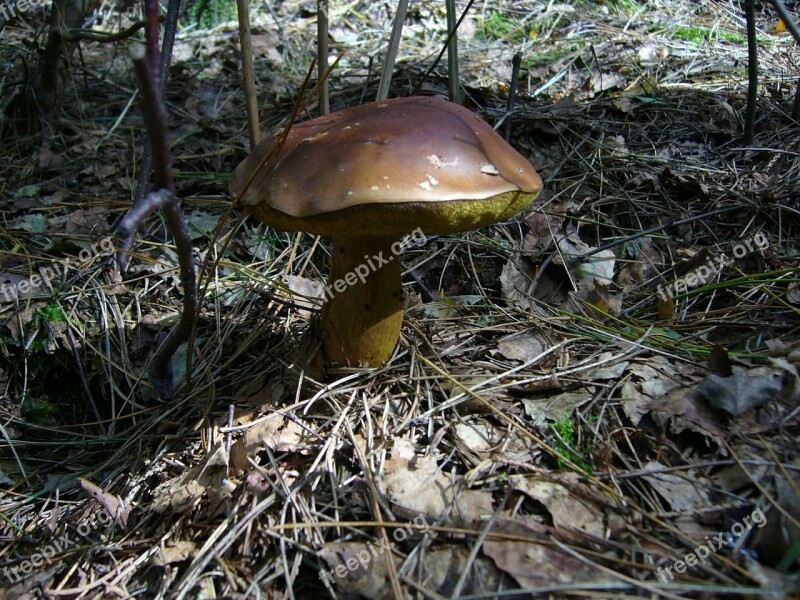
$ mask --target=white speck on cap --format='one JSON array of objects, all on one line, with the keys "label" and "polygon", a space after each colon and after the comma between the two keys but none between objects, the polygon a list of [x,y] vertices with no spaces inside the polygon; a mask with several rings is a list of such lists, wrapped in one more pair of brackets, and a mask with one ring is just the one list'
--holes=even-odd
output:
[{"label": "white speck on cap", "polygon": [[499,171],[493,164],[489,163],[482,163],[480,166],[480,171],[483,173],[493,175],[499,175]]},{"label": "white speck on cap", "polygon": [[455,157],[452,161],[448,161],[437,155],[431,154],[426,157],[429,163],[437,169],[447,167],[457,167],[459,163],[458,157]]},{"label": "white speck on cap", "polygon": [[432,186],[438,185],[439,181],[431,175],[426,173],[427,181],[420,182],[418,185],[423,189],[430,190]]}]

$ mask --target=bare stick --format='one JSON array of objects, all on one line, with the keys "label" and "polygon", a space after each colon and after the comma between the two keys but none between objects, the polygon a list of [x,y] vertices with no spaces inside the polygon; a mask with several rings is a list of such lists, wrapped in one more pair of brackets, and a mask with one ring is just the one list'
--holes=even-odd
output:
[{"label": "bare stick", "polygon": [[148,41],[147,49],[138,44],[131,47],[131,53],[140,90],[142,112],[152,150],[154,173],[155,192],[146,196],[145,208],[134,206],[129,215],[131,219],[122,221],[130,228],[140,225],[137,221],[160,206],[163,210],[167,225],[174,238],[179,261],[180,277],[184,296],[181,320],[169,333],[154,355],[151,370],[154,387],[161,398],[168,399],[172,397],[172,380],[170,360],[179,346],[187,340],[192,330],[197,303],[197,293],[191,239],[180,205],[175,195],[174,181],[172,175],[172,161],[167,138],[167,113],[164,101],[157,44],[158,34],[158,0],[147,0],[146,5],[148,23],[147,30]]},{"label": "bare stick", "polygon": [[261,135],[254,76],[252,40],[250,24],[248,0],[237,0],[237,8],[239,24],[243,84],[245,95],[249,137],[249,147],[251,151],[261,140]]},{"label": "bare stick", "polygon": [[748,88],[747,101],[744,130],[744,144],[749,145],[753,142],[756,115],[758,88],[758,60],[755,15],[755,0],[746,0],[745,4],[748,48]]},{"label": "bare stick", "polygon": [[472,5],[474,4],[475,0],[470,0],[458,20],[453,31],[449,33],[446,41],[437,57],[417,84],[412,93],[415,96],[421,87],[441,60],[445,52],[448,47],[452,37],[455,35],[462,22],[467,15]]},{"label": "bare stick", "polygon": [[[160,60],[159,71],[160,87],[166,86],[177,27],[178,17],[180,12],[181,0],[169,0]],[[152,167],[152,156],[150,144],[150,140],[147,136],[144,141],[144,145],[133,203],[134,207],[144,201],[149,189],[149,184]],[[122,252],[118,253],[117,258],[119,268],[122,272],[126,268],[128,257],[126,252],[131,248],[136,231],[134,231],[128,239],[123,239],[120,246]],[[157,44],[159,27],[155,26],[155,39]]]},{"label": "bare stick", "polygon": [[383,69],[376,99],[381,100],[387,99],[402,32],[403,26],[407,12],[408,0],[399,0],[398,6],[394,21],[385,63]]},{"label": "bare stick", "polygon": [[456,7],[455,0],[446,0],[447,41],[448,57],[448,88],[449,100],[458,104],[460,95],[459,80],[458,43],[456,20]]},{"label": "bare stick", "polygon": [[516,52],[512,60],[512,71],[511,80],[509,86],[509,93],[507,101],[507,110],[504,134],[504,138],[506,142],[510,141],[513,117],[512,117],[518,85],[519,73],[521,65],[522,52]]},{"label": "bare stick", "polygon": [[328,32],[329,26],[328,13],[329,5],[328,0],[318,0],[317,23],[317,43],[318,79],[321,84],[319,88],[319,111],[321,115],[326,115],[330,113],[329,96],[329,86],[327,77],[325,75],[328,69]]}]

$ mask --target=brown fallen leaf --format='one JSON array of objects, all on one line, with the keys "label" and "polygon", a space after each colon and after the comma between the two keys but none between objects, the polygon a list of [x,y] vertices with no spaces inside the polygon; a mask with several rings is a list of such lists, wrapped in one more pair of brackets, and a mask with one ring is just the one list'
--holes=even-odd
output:
[{"label": "brown fallen leaf", "polygon": [[[391,555],[397,571],[404,561],[396,554],[400,549],[390,533],[388,549],[385,541],[371,542],[339,542],[326,544],[317,554],[324,560],[328,568],[318,571],[318,577],[324,582],[335,587],[341,597],[374,599],[387,597],[391,592],[387,558]],[[449,545],[441,547],[433,547],[412,557],[407,573],[413,573],[416,580],[424,583],[424,589],[441,597],[451,597],[464,572],[469,572],[460,589],[460,595],[480,594],[487,589],[506,589],[514,587],[514,582],[499,570],[491,560],[481,556],[470,558],[470,550],[460,545]]]},{"label": "brown fallen leaf", "polygon": [[408,467],[385,475],[378,480],[379,488],[388,498],[397,514],[412,519],[421,516],[430,524],[441,519],[446,515],[445,523],[454,526],[463,526],[493,513],[493,500],[490,492],[465,489],[463,476],[452,477],[441,472],[434,456],[423,456],[410,463]]},{"label": "brown fallen leaf", "polygon": [[695,389],[688,389],[681,386],[677,386],[664,396],[650,401],[645,412],[649,412],[674,434],[679,434],[686,430],[692,431],[712,440],[719,446],[723,446],[724,432],[723,427],[718,418],[705,404]]},{"label": "brown fallen leaf", "polygon": [[797,368],[783,359],[772,359],[773,367],[762,366],[746,370],[738,367],[734,369],[734,373],[728,377],[721,377],[715,374],[708,375],[697,387],[697,392],[713,406],[727,412],[736,418],[749,410],[780,398],[785,398],[793,407],[800,396],[800,388]]},{"label": "brown fallen leaf", "polygon": [[553,546],[550,540],[552,530],[529,519],[519,516],[512,519],[498,519],[497,526],[498,530],[531,538],[531,542],[523,541],[488,540],[483,543],[483,552],[492,559],[499,568],[513,577],[522,588],[534,588],[549,585],[584,583],[593,583],[611,580],[610,576],[606,575],[599,569]]},{"label": "brown fallen leaf", "polygon": [[592,399],[592,393],[588,390],[581,389],[576,391],[568,391],[545,398],[523,399],[525,413],[531,418],[533,426],[540,427],[544,426],[548,420],[556,422],[569,418],[576,409]]},{"label": "brown fallen leaf", "polygon": [[194,542],[187,540],[180,540],[178,541],[172,541],[160,547],[158,553],[152,558],[152,564],[156,566],[162,567],[186,560],[195,553],[196,545]]},{"label": "brown fallen leaf", "polygon": [[565,486],[558,482],[539,479],[535,476],[521,475],[514,475],[509,478],[512,488],[543,504],[551,515],[555,529],[565,529],[588,533],[601,539],[605,534],[604,514],[602,508],[590,500],[578,496],[574,490],[580,486],[579,477],[573,473],[564,473],[565,479],[569,482],[570,487]]},{"label": "brown fallen leaf", "polygon": [[109,516],[114,519],[119,526],[124,529],[131,510],[131,506],[125,503],[118,497],[105,491],[101,488],[89,481],[83,478],[78,478],[82,488],[87,494],[100,504]]},{"label": "brown fallen leaf", "polygon": [[531,360],[540,354],[552,345],[543,333],[527,331],[520,334],[510,335],[498,341],[498,349],[501,354],[509,359],[524,362]]},{"label": "brown fallen leaf", "polygon": [[705,479],[698,479],[690,472],[682,472],[680,475],[668,472],[661,472],[666,470],[665,466],[655,461],[651,461],[644,465],[643,470],[650,474],[642,476],[664,500],[671,510],[677,512],[694,514],[702,509],[709,507],[712,503],[708,494],[709,482]]},{"label": "brown fallen leaf", "polygon": [[248,428],[243,436],[238,439],[231,447],[231,466],[238,473],[244,472],[250,465],[247,457],[253,457],[265,446],[276,452],[298,451],[300,447],[303,436],[308,434],[300,425],[280,414],[276,413]]},{"label": "brown fallen leaf", "polygon": [[483,419],[476,419],[456,424],[453,430],[453,436],[458,445],[473,453],[478,459],[487,460],[494,464],[506,461],[510,463],[526,463],[532,461],[536,451],[527,439],[514,430],[509,431],[507,427],[498,427]]}]

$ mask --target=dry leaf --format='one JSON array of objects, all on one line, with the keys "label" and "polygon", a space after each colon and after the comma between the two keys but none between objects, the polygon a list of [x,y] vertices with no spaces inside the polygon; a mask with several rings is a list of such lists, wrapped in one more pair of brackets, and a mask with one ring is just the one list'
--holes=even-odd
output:
[{"label": "dry leaf", "polygon": [[153,565],[161,567],[183,561],[187,559],[195,553],[196,545],[193,541],[186,540],[174,541],[160,547],[158,553],[153,557],[152,562]]},{"label": "dry leaf", "polygon": [[658,462],[651,461],[644,465],[643,470],[652,474],[642,476],[659,494],[674,512],[693,514],[712,505],[708,494],[709,482],[704,479],[700,480],[684,470],[680,475],[668,472],[657,472],[667,469]]},{"label": "dry leaf", "polygon": [[556,482],[535,479],[531,476],[521,475],[514,475],[510,477],[510,482],[513,488],[542,503],[551,515],[556,529],[567,529],[585,532],[599,538],[603,538],[605,531],[602,509],[591,501],[578,497],[573,490],[580,486],[579,477],[573,473],[566,473],[564,479],[569,483],[570,487],[566,487]]},{"label": "dry leaf", "polygon": [[502,339],[498,343],[498,349],[502,355],[509,359],[526,362],[541,354],[545,349],[551,345],[542,333],[524,332],[523,333],[510,335]]},{"label": "dry leaf", "polygon": [[550,542],[551,534],[549,529],[529,519],[517,517],[513,519],[498,519],[498,528],[517,535],[522,535],[539,541],[526,542],[522,541],[487,540],[483,546],[484,553],[491,558],[499,568],[513,577],[521,587],[528,588],[585,582],[597,582],[609,580],[610,576],[606,576],[597,568],[552,546]]},{"label": "dry leaf", "polygon": [[[723,410],[736,417],[753,408],[761,406],[780,397],[785,397],[793,406],[800,395],[797,369],[785,361],[780,360],[782,368],[758,367],[746,370],[736,367],[731,377],[721,377],[715,374],[708,375],[697,388],[698,393],[709,401],[712,406]],[[774,358],[772,363],[779,363]]]},{"label": "dry leaf", "polygon": [[294,304],[304,308],[298,311],[298,315],[306,317],[311,316],[311,311],[305,309],[315,308],[318,309],[324,297],[325,291],[325,285],[322,281],[312,280],[304,277],[292,275],[285,275],[281,278],[288,288],[292,293],[291,297]]},{"label": "dry leaf", "polygon": [[410,461],[414,459],[416,455],[416,445],[409,439],[397,436],[393,438],[392,443],[391,455],[384,463],[384,473],[387,474],[393,473],[401,469],[406,469]]},{"label": "dry leaf", "polygon": [[424,456],[411,463],[408,468],[384,475],[379,481],[379,487],[392,503],[396,513],[404,517],[413,519],[421,515],[429,524],[439,520],[446,515],[445,523],[457,526],[479,520],[482,516],[493,514],[493,502],[491,493],[464,489],[462,476],[449,477],[441,472],[434,456]]},{"label": "dry leaf", "polygon": [[118,497],[105,491],[91,482],[83,478],[78,478],[83,490],[91,497],[99,503],[110,517],[114,519],[119,526],[124,529],[131,510],[131,506],[126,504]]},{"label": "dry leaf", "polygon": [[276,452],[298,451],[303,436],[306,432],[300,425],[280,414],[275,413],[247,429],[244,435],[231,446],[231,465],[234,470],[239,473],[243,472],[249,468],[248,457],[254,457],[265,446]]},{"label": "dry leaf", "polygon": [[592,394],[586,390],[580,390],[578,391],[568,391],[548,398],[536,399],[523,399],[525,412],[532,420],[532,424],[537,427],[545,426],[546,420],[555,421],[561,421],[570,417],[575,410],[587,402],[592,399]]}]

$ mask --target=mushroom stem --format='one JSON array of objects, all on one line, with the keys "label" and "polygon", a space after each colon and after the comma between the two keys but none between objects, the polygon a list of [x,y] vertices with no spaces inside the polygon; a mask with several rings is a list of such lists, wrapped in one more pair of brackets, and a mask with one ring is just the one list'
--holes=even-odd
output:
[{"label": "mushroom stem", "polygon": [[333,238],[331,270],[324,294],[325,301],[321,316],[322,347],[325,361],[352,367],[375,367],[383,365],[389,358],[399,338],[404,308],[400,261],[393,249],[398,241],[396,237],[339,236]]}]

